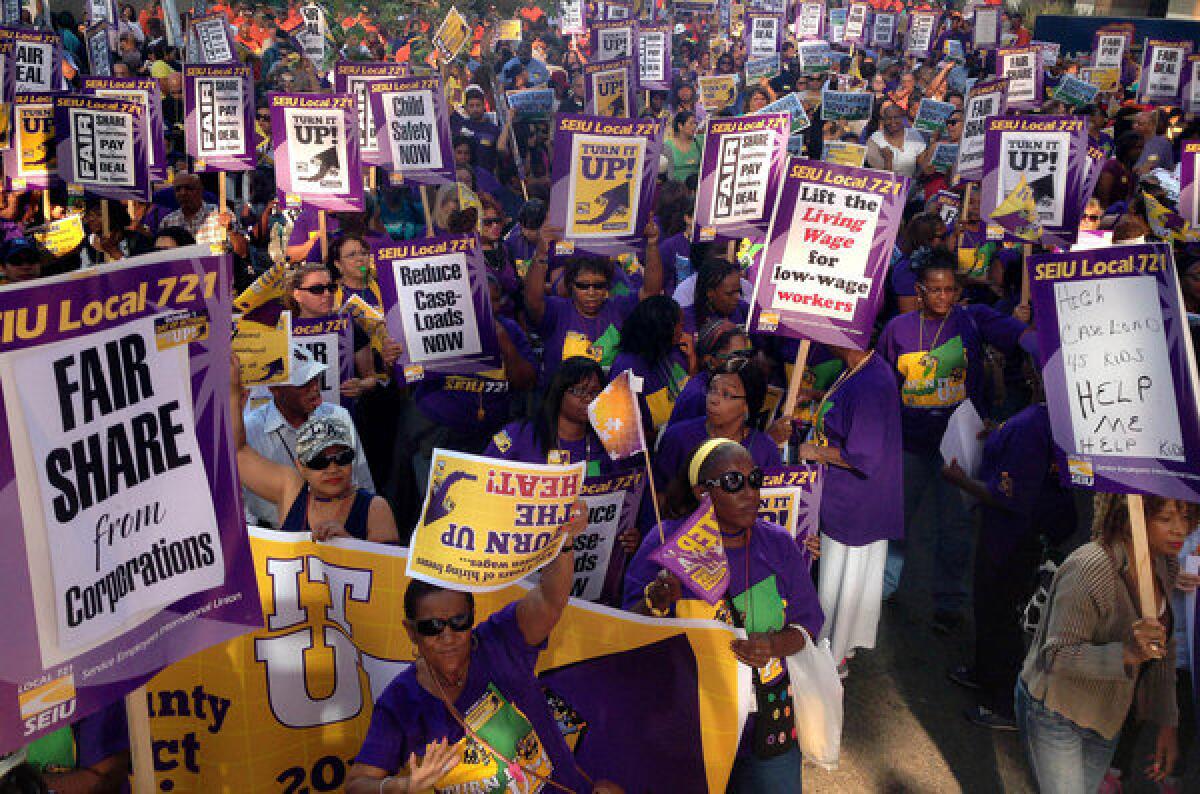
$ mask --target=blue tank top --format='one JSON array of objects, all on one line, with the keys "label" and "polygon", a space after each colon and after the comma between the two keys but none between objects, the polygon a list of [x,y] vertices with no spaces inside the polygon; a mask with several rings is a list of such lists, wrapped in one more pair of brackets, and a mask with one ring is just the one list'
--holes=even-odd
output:
[{"label": "blue tank top", "polygon": [[[374,495],[371,491],[364,489],[357,489],[350,511],[344,524],[345,530],[354,538],[366,540],[369,508]],[[307,516],[307,508],[309,492],[309,484],[305,483],[292,505],[284,521],[280,527],[280,531],[289,532],[311,532]]]}]

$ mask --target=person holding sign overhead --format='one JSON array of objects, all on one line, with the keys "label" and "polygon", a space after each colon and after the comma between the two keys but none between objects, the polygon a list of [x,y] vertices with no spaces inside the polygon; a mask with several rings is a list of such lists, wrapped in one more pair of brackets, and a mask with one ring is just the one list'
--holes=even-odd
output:
[{"label": "person holding sign overhead", "polygon": [[[763,471],[741,444],[717,437],[704,442],[689,455],[666,495],[668,517],[661,532],[649,531],[626,572],[622,600],[625,609],[642,614],[666,617],[718,619],[745,629],[749,638],[734,640],[730,649],[740,662],[752,668],[757,713],[747,718],[726,793],[767,794],[801,791],[801,757],[796,742],[791,685],[784,660],[799,651],[822,629],[823,615],[802,550],[784,528],[757,517]],[[661,568],[651,555],[684,524],[706,495],[711,501],[728,576],[727,590],[713,606],[690,595],[675,574]]]},{"label": "person holding sign overhead", "polygon": [[1153,572],[1154,616],[1139,618],[1129,508],[1123,495],[1096,493],[1092,541],[1075,550],[1059,567],[1015,690],[1017,721],[1033,772],[1041,791],[1095,793],[1113,756],[1121,727],[1136,703],[1136,718],[1159,727],[1150,764],[1145,771],[1153,782],[1170,775],[1178,757],[1175,646],[1171,628],[1186,616],[1173,614],[1169,597],[1180,569],[1176,557],[1199,516],[1196,505],[1151,495],[1144,496],[1145,528]]},{"label": "person holding sign overhead", "polygon": [[[1025,322],[1029,315],[1028,305],[1019,306],[1010,318],[983,304],[960,305],[961,290],[955,258],[942,248],[933,248],[918,273],[917,292],[920,308],[893,318],[883,329],[876,349],[895,369],[903,405],[902,413],[906,536],[912,537],[912,521],[927,491],[935,500],[934,628],[946,632],[961,624],[961,610],[966,598],[965,574],[971,551],[972,536],[970,519],[956,490],[940,476],[944,464],[938,449],[951,414],[966,398],[973,401],[981,416],[989,415],[985,394],[986,344],[1010,354],[1023,344],[1031,347],[1037,344]],[[891,596],[898,586],[904,563],[904,551],[900,541],[890,543],[885,580],[885,599]]]},{"label": "person holding sign overhead", "polygon": [[620,328],[639,301],[662,292],[663,269],[658,249],[659,227],[652,219],[645,227],[645,262],[642,287],[637,295],[610,296],[615,267],[609,258],[594,256],[577,256],[566,258],[564,280],[570,298],[546,295],[546,281],[550,246],[561,238],[562,230],[545,224],[540,228],[538,245],[524,283],[525,306],[528,316],[538,328],[545,342],[540,385],[546,385],[553,377],[559,363],[576,355],[591,358],[607,370],[615,358],[620,338]]}]

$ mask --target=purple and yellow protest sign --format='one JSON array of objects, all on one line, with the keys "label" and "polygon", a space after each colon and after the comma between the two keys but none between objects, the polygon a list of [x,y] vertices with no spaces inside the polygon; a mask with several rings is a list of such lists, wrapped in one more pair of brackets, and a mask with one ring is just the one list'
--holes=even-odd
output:
[{"label": "purple and yellow protest sign", "polygon": [[874,49],[892,50],[896,45],[896,37],[899,24],[899,14],[892,12],[876,12],[872,19],[869,46]]},{"label": "purple and yellow protest sign", "polygon": [[705,494],[695,512],[682,523],[676,532],[650,554],[650,559],[675,575],[685,590],[711,605],[715,605],[726,593],[730,578],[728,560],[722,543],[720,530],[710,498]]},{"label": "purple and yellow protest sign", "polygon": [[465,46],[471,35],[471,27],[465,18],[453,5],[433,35],[433,44],[439,54],[448,60],[453,60]]},{"label": "purple and yellow protest sign", "polygon": [[358,148],[357,113],[352,95],[334,94],[320,95],[271,93],[267,96],[271,114],[276,183],[280,200],[284,207],[293,208],[306,205],[330,211],[362,211],[364,207],[364,190]]},{"label": "purple and yellow protest sign", "polygon": [[[172,665],[149,683],[151,730],[162,761],[156,771],[158,789],[176,794],[206,794],[234,787],[241,794],[276,794],[291,786],[331,791],[342,786],[372,720],[374,704],[390,683],[414,661],[411,641],[395,627],[399,600],[410,580],[404,575],[409,549],[351,540],[317,543],[300,534],[249,530],[264,609],[276,617],[256,631]],[[724,792],[750,703],[749,670],[728,651],[735,629],[719,622],[654,619],[572,599],[538,658],[538,687],[558,722],[572,755],[561,762],[576,763],[594,780],[612,780],[626,791]],[[438,790],[491,791],[507,772],[473,741],[456,742],[459,765],[435,785]],[[523,583],[475,597],[476,624],[524,596],[530,585]],[[542,736],[519,720],[522,765],[531,767],[541,756]],[[194,697],[206,708],[171,708]],[[629,725],[652,725],[658,730],[634,732]],[[269,752],[246,753],[250,743]],[[577,565],[589,555],[576,551]],[[473,704],[463,714],[478,713]]]},{"label": "purple and yellow protest sign", "polygon": [[[1052,244],[1067,246],[1075,239],[1082,210],[1087,198],[1082,189],[1088,170],[1088,146],[1087,123],[1083,117],[1017,116],[988,117],[980,205],[981,217],[987,218],[1011,196],[1023,179],[1030,189],[1037,211],[1037,222]],[[1013,242],[1030,242],[1018,236],[1006,236]]]},{"label": "purple and yellow protest sign", "polygon": [[825,2],[799,2],[795,8],[795,34],[798,41],[809,41],[824,40],[825,24]]},{"label": "purple and yellow protest sign", "polygon": [[747,51],[750,58],[766,57],[780,53],[784,32],[784,23],[783,16],[779,14],[768,13],[746,12],[744,19],[745,30],[744,39],[747,43]]},{"label": "purple and yellow protest sign", "polygon": [[55,129],[54,95],[48,94],[22,94],[14,96],[11,137],[12,145],[3,151],[3,166],[5,190],[18,192],[30,189],[45,189],[59,183]]},{"label": "purple and yellow protest sign", "polygon": [[380,166],[389,164],[388,152],[379,146],[378,133],[379,122],[375,116],[370,98],[369,87],[372,82],[409,76],[410,71],[408,63],[381,62],[340,61],[334,65],[334,90],[338,93],[349,94],[354,97],[358,116],[359,148],[362,162],[367,165]]},{"label": "purple and yellow protest sign", "polygon": [[383,156],[383,166],[388,169],[393,185],[408,181],[424,185],[453,184],[455,176],[448,111],[441,79],[437,77],[397,77],[372,82],[367,86],[373,117],[377,126],[377,149]]},{"label": "purple and yellow protest sign", "polygon": [[533,573],[557,557],[567,536],[563,529],[570,519],[572,503],[580,499],[585,464],[557,465],[520,463],[435,448],[431,463],[431,475],[419,521],[413,535],[407,570],[408,576],[455,589],[476,592],[496,591]]},{"label": "purple and yellow protest sign", "polygon": [[57,95],[54,100],[57,168],[70,193],[84,193],[104,199],[150,201],[149,149],[146,106],[124,100],[75,95]]},{"label": "purple and yellow protest sign", "polygon": [[0,540],[6,561],[5,609],[0,624],[8,645],[0,663],[0,686],[6,706],[0,714],[0,751],[9,751],[116,702],[169,663],[262,625],[241,508],[234,450],[228,422],[231,262],[196,247],[122,261],[119,265],[12,287],[0,294],[0,315],[8,319],[0,343],[0,432],[5,440],[0,470],[9,529]]},{"label": "purple and yellow protest sign", "polygon": [[800,544],[819,533],[820,521],[820,508],[823,483],[823,465],[814,463],[772,467],[765,469],[763,483],[760,489],[758,517],[782,527]]},{"label": "purple and yellow protest sign", "polygon": [[612,61],[622,58],[637,58],[638,23],[632,20],[624,19],[622,20],[600,21],[592,23],[589,32],[593,57],[596,62]]},{"label": "purple and yellow protest sign", "polygon": [[886,172],[792,159],[778,199],[766,249],[758,271],[747,329],[753,332],[771,333],[859,349],[868,347],[873,325],[883,297],[883,288],[908,189],[908,178]]},{"label": "purple and yellow protest sign", "polygon": [[212,64],[237,62],[237,51],[233,32],[226,17],[220,12],[193,19],[188,31],[187,50],[187,62],[195,64]]},{"label": "purple and yellow protest sign", "polygon": [[1009,79],[1006,92],[1007,106],[1009,110],[1039,110],[1044,98],[1043,90],[1044,76],[1042,61],[1042,50],[1035,46],[1014,48],[999,48],[996,53],[996,77]]},{"label": "purple and yellow protest sign", "polygon": [[640,89],[669,91],[672,84],[671,52],[672,27],[669,22],[652,24],[642,24],[638,26],[638,39],[637,58]]},{"label": "purple and yellow protest sign", "polygon": [[791,119],[786,112],[731,118],[717,118],[709,122],[701,164],[695,208],[694,239],[700,242],[750,239],[752,243],[765,243],[779,188],[786,170],[787,150]]},{"label": "purple and yellow protest sign", "polygon": [[125,78],[84,76],[83,81],[83,93],[110,99],[119,99],[143,104],[148,111],[147,122],[149,149],[149,165],[151,181],[165,180],[167,172],[165,126],[162,108],[161,89],[158,79],[151,77],[135,77]]},{"label": "purple and yellow protest sign", "polygon": [[477,236],[473,234],[417,239],[375,249],[376,268],[388,332],[404,347],[395,367],[407,383],[419,382],[431,373],[456,374],[474,374],[500,365],[499,350],[486,280],[487,269]]},{"label": "purple and yellow protest sign", "polygon": [[61,37],[54,33],[25,29],[0,31],[0,36],[12,43],[12,58],[10,62],[14,71],[14,91],[20,93],[35,93],[40,94],[60,92],[63,88],[63,57]]},{"label": "purple and yellow protest sign", "polygon": [[563,230],[564,238],[555,245],[555,255],[568,255],[576,251],[605,255],[614,255],[638,250],[654,202],[658,161],[661,153],[663,122],[651,119],[615,119],[559,113],[555,118],[551,198],[547,221]]},{"label": "purple and yellow protest sign", "polygon": [[731,74],[724,75],[706,75],[697,77],[696,86],[700,105],[703,109],[704,113],[710,116],[716,116],[735,104],[737,100],[739,83],[737,75]]},{"label": "purple and yellow protest sign", "polygon": [[323,402],[336,404],[346,402],[340,391],[341,384],[355,376],[353,340],[353,319],[347,314],[337,314],[324,317],[312,318],[291,317],[291,341],[305,348],[313,360],[325,364],[326,368],[317,378]]},{"label": "purple and yellow protest sign", "polygon": [[1181,142],[1180,171],[1180,192],[1178,204],[1179,211],[1185,220],[1195,227],[1200,227],[1200,179],[1198,179],[1198,170],[1200,170],[1200,140],[1186,140]]},{"label": "purple and yellow protest sign", "polygon": [[867,31],[870,8],[870,3],[857,1],[849,3],[842,39],[843,44],[864,45],[867,40]]},{"label": "purple and yellow protest sign", "polygon": [[1147,39],[1144,46],[1141,76],[1139,81],[1138,102],[1172,105],[1178,105],[1180,97],[1185,66],[1195,47],[1195,43],[1188,40],[1169,41],[1156,39]]},{"label": "purple and yellow protest sign", "polygon": [[933,49],[939,14],[935,12],[919,12],[915,11],[909,13],[909,21],[905,53],[920,58],[928,58]]},{"label": "purple and yellow protest sign", "polygon": [[628,118],[632,116],[634,108],[634,95],[636,91],[634,66],[632,57],[625,57],[602,62],[584,64],[585,106],[589,115],[619,118]]},{"label": "purple and yellow protest sign", "polygon": [[969,89],[964,106],[964,123],[959,146],[956,173],[961,180],[977,181],[982,178],[987,127],[987,119],[993,116],[1003,116],[1007,111],[1007,93],[1008,81],[1005,77],[991,80],[979,81]]},{"label": "purple and yellow protest sign", "polygon": [[187,152],[193,159],[193,169],[198,172],[254,170],[257,162],[254,116],[254,91],[250,67],[237,64],[186,65],[184,69],[185,136]]},{"label": "purple and yellow protest sign", "polygon": [[1191,501],[1200,500],[1200,416],[1196,365],[1177,275],[1169,244],[1121,246],[1031,257],[1028,265],[1050,419],[1063,481],[1071,485],[1109,492],[1154,494]]},{"label": "purple and yellow protest sign", "polygon": [[1185,117],[1194,119],[1200,116],[1200,54],[1191,54],[1186,61],[1181,89],[1181,104]]}]

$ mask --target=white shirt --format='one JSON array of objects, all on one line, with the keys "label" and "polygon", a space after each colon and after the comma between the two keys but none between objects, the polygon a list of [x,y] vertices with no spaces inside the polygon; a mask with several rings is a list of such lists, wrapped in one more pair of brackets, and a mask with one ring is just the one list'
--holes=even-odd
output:
[{"label": "white shirt", "polygon": [[[294,466],[294,452],[299,429],[290,425],[271,400],[244,414],[244,422],[248,444],[265,458],[287,466]],[[354,433],[356,456],[353,468],[354,487],[375,491],[373,480],[366,461],[361,444],[348,411],[339,405],[323,402],[309,416],[322,418],[331,417],[339,419],[349,425]],[[246,510],[252,519],[258,521],[263,527],[278,528],[280,521],[275,505],[242,487]]]},{"label": "white shirt", "polygon": [[[891,150],[893,154],[893,161],[891,171],[896,174],[912,178],[916,174],[917,160],[927,147],[927,143],[921,133],[911,128],[906,128],[902,148],[898,149],[888,143],[881,129],[872,134],[868,141],[880,150]],[[867,155],[867,164],[871,167],[882,169],[883,165],[882,160],[873,164],[872,147],[868,146]]]}]

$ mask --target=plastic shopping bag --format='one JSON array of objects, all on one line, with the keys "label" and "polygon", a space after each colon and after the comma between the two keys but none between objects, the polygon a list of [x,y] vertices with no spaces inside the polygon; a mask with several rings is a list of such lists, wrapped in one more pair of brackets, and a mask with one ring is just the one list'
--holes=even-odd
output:
[{"label": "plastic shopping bag", "polygon": [[836,769],[839,761],[843,718],[843,687],[827,638],[815,643],[805,630],[806,643],[804,648],[786,659],[792,691],[797,738],[804,757],[826,769]]}]

